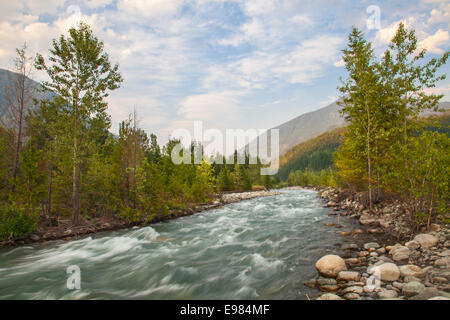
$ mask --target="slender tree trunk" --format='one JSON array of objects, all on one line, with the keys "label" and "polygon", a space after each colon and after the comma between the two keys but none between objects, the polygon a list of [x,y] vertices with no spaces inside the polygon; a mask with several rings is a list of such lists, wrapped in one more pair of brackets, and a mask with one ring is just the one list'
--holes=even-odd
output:
[{"label": "slender tree trunk", "polygon": [[373,208],[372,189],[372,167],[371,154],[370,133],[371,135],[370,110],[368,105],[366,102],[367,118],[367,124],[368,122],[367,129],[367,148],[368,168],[368,183],[369,203],[369,208],[371,212]]},{"label": "slender tree trunk", "polygon": [[76,129],[75,131],[73,143],[73,179],[72,202],[73,209],[72,216],[72,221],[73,225],[78,225],[79,223],[79,173],[78,175],[79,169],[78,163],[77,144],[77,140]]},{"label": "slender tree trunk", "polygon": [[23,115],[24,104],[25,92],[25,70],[24,73],[19,76],[21,77],[20,84],[20,92],[18,116],[19,116],[18,123],[18,130],[17,139],[14,158],[13,171],[13,176],[12,193],[16,192],[15,191],[15,187],[17,175],[19,167],[19,156],[22,144],[22,137]]}]

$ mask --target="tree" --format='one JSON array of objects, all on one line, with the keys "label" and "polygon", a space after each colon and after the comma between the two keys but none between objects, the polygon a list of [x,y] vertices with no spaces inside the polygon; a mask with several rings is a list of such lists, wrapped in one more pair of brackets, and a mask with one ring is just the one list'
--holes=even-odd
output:
[{"label": "tree", "polygon": [[[13,161],[12,174],[13,182],[11,188],[13,194],[15,190],[15,182],[19,169],[20,155],[24,138],[23,136],[24,120],[27,110],[29,110],[32,104],[35,93],[35,87],[29,77],[31,76],[32,68],[32,58],[28,57],[26,52],[27,48],[26,42],[21,49],[17,48],[16,51],[17,56],[14,60],[14,70],[16,74],[12,76],[8,74],[8,86],[6,84],[4,98],[5,96],[7,113],[3,118],[2,122],[5,128],[10,128],[14,134]],[[6,121],[10,124],[6,125],[5,121]]]},{"label": "tree", "polygon": [[373,176],[374,148],[377,135],[378,123],[381,114],[380,109],[380,94],[379,77],[371,43],[365,40],[361,31],[354,27],[349,37],[348,48],[343,50],[343,59],[349,74],[347,79],[339,89],[342,95],[339,103],[343,108],[339,111],[344,115],[344,119],[349,122],[348,130],[345,134],[345,138],[344,145],[349,143],[354,144],[356,151],[365,156],[367,168],[366,172],[369,198],[369,207],[372,211],[373,199]]},{"label": "tree", "polygon": [[[425,131],[419,136],[413,136],[408,138],[407,145],[401,146],[400,153],[395,148],[391,156],[395,170],[392,170],[386,175],[390,182],[388,190],[396,193],[405,201],[407,210],[410,216],[410,220],[415,228],[425,223],[428,229],[434,212],[437,211],[448,215],[446,205],[449,201],[449,194],[450,194],[448,177],[450,176],[450,140],[447,135],[436,132],[429,132]],[[408,157],[408,166],[397,166],[397,163],[401,162],[405,156]]]},{"label": "tree", "polygon": [[83,140],[83,133],[93,119],[107,118],[106,110],[107,104],[104,100],[108,95],[108,91],[117,89],[122,81],[122,77],[118,71],[118,64],[112,66],[109,60],[109,56],[104,51],[104,45],[93,33],[88,25],[82,22],[75,28],[70,28],[68,37],[61,35],[59,40],[53,39],[53,47],[50,51],[49,63],[45,62],[44,58],[41,54],[37,54],[35,62],[36,69],[46,71],[51,81],[43,81],[44,89],[55,93],[63,99],[67,105],[67,111],[71,121],[67,125],[67,131],[71,131],[73,156],[72,163],[72,221],[74,225],[79,224],[80,206],[80,157],[79,150]]}]

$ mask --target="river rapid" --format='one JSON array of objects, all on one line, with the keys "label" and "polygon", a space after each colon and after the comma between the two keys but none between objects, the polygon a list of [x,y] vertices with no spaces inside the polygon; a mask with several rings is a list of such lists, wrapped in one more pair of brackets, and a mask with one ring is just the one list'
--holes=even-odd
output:
[{"label": "river rapid", "polygon": [[[316,276],[314,264],[322,256],[330,252],[337,253],[347,239],[338,236],[337,231],[351,230],[354,223],[345,217],[341,218],[342,229],[326,226],[326,222],[334,221],[328,215],[332,210],[325,208],[316,191],[282,189],[280,195],[248,200],[174,220],[153,224],[147,227],[102,233],[67,242],[56,241],[13,248],[0,248],[0,299],[306,299],[316,293],[301,283]],[[74,265],[80,268],[81,290],[71,290],[67,289],[67,267]]]}]

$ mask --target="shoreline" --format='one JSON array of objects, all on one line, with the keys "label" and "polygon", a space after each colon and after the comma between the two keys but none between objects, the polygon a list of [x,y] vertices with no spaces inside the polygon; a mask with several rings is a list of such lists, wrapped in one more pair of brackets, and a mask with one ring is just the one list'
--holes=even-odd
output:
[{"label": "shoreline", "polygon": [[[97,221],[91,222],[84,221],[84,225],[72,227],[70,220],[58,220],[52,217],[47,217],[39,222],[41,225],[38,229],[27,236],[0,242],[0,248],[11,247],[17,247],[22,245],[38,243],[45,243],[50,241],[61,240],[69,241],[78,239],[86,235],[109,231],[123,230],[134,227],[145,227],[156,223],[193,215],[193,214],[209,210],[220,208],[225,205],[239,202],[256,198],[272,196],[281,194],[281,192],[274,190],[259,190],[257,191],[229,192],[223,193],[217,193],[211,201],[207,203],[191,207],[184,210],[175,210],[165,215],[156,215],[150,222],[128,223],[123,219],[115,216],[101,219]],[[56,220],[58,225],[54,226]]]},{"label": "shoreline", "polygon": [[[346,216],[355,219],[359,222],[358,228],[351,231],[338,233],[342,237],[351,238],[355,243],[343,246],[340,251],[325,256],[318,260],[315,266],[318,276],[303,283],[307,287],[319,290],[314,299],[321,300],[377,300],[381,299],[400,300],[450,300],[450,231],[447,224],[435,218],[428,231],[422,229],[416,234],[409,232],[408,223],[401,202],[388,200],[375,205],[373,213],[369,211],[363,203],[364,199],[361,194],[338,190],[333,188],[312,188],[318,191],[325,207],[332,209],[331,218],[337,216]],[[368,241],[369,235],[377,241]]]}]

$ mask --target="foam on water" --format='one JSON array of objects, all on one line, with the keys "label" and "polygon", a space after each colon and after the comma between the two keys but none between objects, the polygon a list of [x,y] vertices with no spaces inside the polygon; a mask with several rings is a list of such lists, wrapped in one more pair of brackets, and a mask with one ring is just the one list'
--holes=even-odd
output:
[{"label": "foam on water", "polygon": [[[341,239],[333,230],[324,226],[322,219],[326,219],[330,209],[322,208],[316,192],[308,190],[288,190],[277,196],[249,200],[167,222],[154,224],[149,227],[102,233],[69,242],[54,242],[4,250],[0,250],[0,299],[118,299],[122,298],[169,299],[273,299],[300,298],[298,283],[312,277],[314,273],[313,262],[326,252],[323,243],[333,243]],[[65,288],[67,267],[73,264],[79,265],[81,271],[82,287],[80,291],[69,291]]]}]

